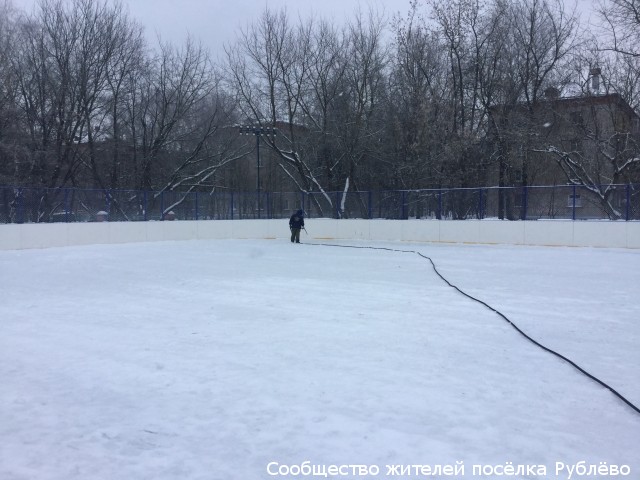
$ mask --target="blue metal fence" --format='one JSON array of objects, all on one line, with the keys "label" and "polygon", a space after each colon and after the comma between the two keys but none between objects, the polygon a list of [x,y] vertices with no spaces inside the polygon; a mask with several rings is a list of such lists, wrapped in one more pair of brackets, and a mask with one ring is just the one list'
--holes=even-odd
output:
[{"label": "blue metal fence", "polygon": [[311,218],[420,219],[462,220],[467,219],[535,220],[540,219],[595,219],[640,220],[640,184],[609,185],[606,196],[585,187],[569,185],[551,186],[459,188],[388,191],[332,192],[235,192],[226,191],[206,193],[200,192],[109,190],[70,188],[51,189],[8,186],[0,186],[0,223],[77,222],[108,221],[147,221],[172,220],[263,219],[286,218],[298,209],[303,208]]}]

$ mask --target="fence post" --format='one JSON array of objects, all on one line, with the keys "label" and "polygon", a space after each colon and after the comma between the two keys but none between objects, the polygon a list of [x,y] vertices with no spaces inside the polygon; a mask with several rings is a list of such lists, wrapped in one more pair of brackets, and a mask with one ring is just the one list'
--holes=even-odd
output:
[{"label": "fence post", "polygon": [[69,223],[69,188],[65,188],[64,195],[64,199],[65,219],[65,223]]},{"label": "fence post", "polygon": [[626,221],[629,221],[631,218],[630,213],[631,215],[631,185],[630,183],[626,185]]},{"label": "fence post", "polygon": [[524,185],[523,188],[523,195],[522,216],[522,220],[527,220],[528,206],[528,186]]},{"label": "fence post", "polygon": [[231,202],[230,208],[231,206],[231,212],[230,214],[231,220],[234,220],[234,193],[235,192],[231,191]]},{"label": "fence post", "polygon": [[401,193],[401,203],[402,201],[401,210],[401,219],[408,219],[408,215],[406,201],[406,191],[403,190]]},{"label": "fence post", "polygon": [[576,185],[573,185],[572,190],[572,220],[576,220]]},{"label": "fence post", "polygon": [[24,222],[24,206],[23,189],[19,187],[18,191],[17,204],[16,211],[17,209],[17,219],[19,224],[25,223]]},{"label": "fence post", "polygon": [[368,218],[371,219],[373,218],[373,211],[372,196],[373,198],[372,192],[370,189],[368,192]]},{"label": "fence post", "polygon": [[272,219],[272,208],[270,194],[268,191],[265,193],[267,208],[267,217],[268,219]]},{"label": "fence post", "polygon": [[442,220],[442,189],[439,189],[438,194],[438,205],[437,218],[438,220]]},{"label": "fence post", "polygon": [[340,213],[340,192],[336,192],[336,218],[339,219],[341,218]]},{"label": "fence post", "polygon": [[306,213],[304,213],[308,216],[311,210],[311,193],[309,192],[303,192],[303,207],[304,205],[304,201],[306,197],[306,203],[307,207],[305,210]]},{"label": "fence post", "polygon": [[482,219],[484,215],[483,214],[483,189],[481,188],[479,188],[478,197],[479,195],[478,214],[479,219]]}]

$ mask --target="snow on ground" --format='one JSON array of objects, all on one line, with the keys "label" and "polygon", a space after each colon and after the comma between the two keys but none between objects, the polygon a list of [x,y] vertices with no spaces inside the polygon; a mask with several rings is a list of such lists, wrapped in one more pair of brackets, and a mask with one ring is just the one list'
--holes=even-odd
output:
[{"label": "snow on ground", "polygon": [[[472,477],[472,465],[543,465],[554,479],[556,462],[630,466],[632,478],[640,478],[640,416],[609,392],[558,359],[532,345],[496,314],[456,292],[435,275],[429,262],[416,254],[271,241],[220,240],[80,247],[0,252],[0,275],[3,293],[0,315],[0,480],[184,480],[294,478],[268,475],[267,465],[279,466],[364,464],[380,466],[380,478],[386,478],[386,465],[452,465],[464,461],[466,477]],[[376,246],[419,251],[433,259],[441,272],[453,283],[502,311],[531,336],[582,365],[635,403],[640,405],[640,301],[640,252],[630,250],[415,244],[399,243]]]}]

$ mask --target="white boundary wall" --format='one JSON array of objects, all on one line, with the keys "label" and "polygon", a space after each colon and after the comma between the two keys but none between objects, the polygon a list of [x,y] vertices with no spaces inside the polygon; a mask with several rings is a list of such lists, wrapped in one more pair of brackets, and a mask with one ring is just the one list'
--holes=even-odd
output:
[{"label": "white boundary wall", "polygon": [[[517,221],[481,220],[448,221],[428,220],[353,220],[307,219],[308,236],[303,232],[301,241],[312,240],[316,241],[345,240],[430,242],[556,246],[640,248],[640,222],[610,221]],[[10,224],[0,225],[0,250],[12,250],[80,245],[203,239],[279,239],[289,241],[288,219],[273,220],[231,220],[136,222],[59,223],[51,224]]]}]

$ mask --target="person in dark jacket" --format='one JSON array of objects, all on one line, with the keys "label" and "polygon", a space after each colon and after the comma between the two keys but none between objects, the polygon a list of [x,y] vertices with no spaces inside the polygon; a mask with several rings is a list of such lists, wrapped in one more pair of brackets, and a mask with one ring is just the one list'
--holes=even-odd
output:
[{"label": "person in dark jacket", "polygon": [[291,242],[300,243],[300,231],[304,226],[304,214],[303,210],[299,210],[291,216],[289,221],[289,225],[291,232]]}]

